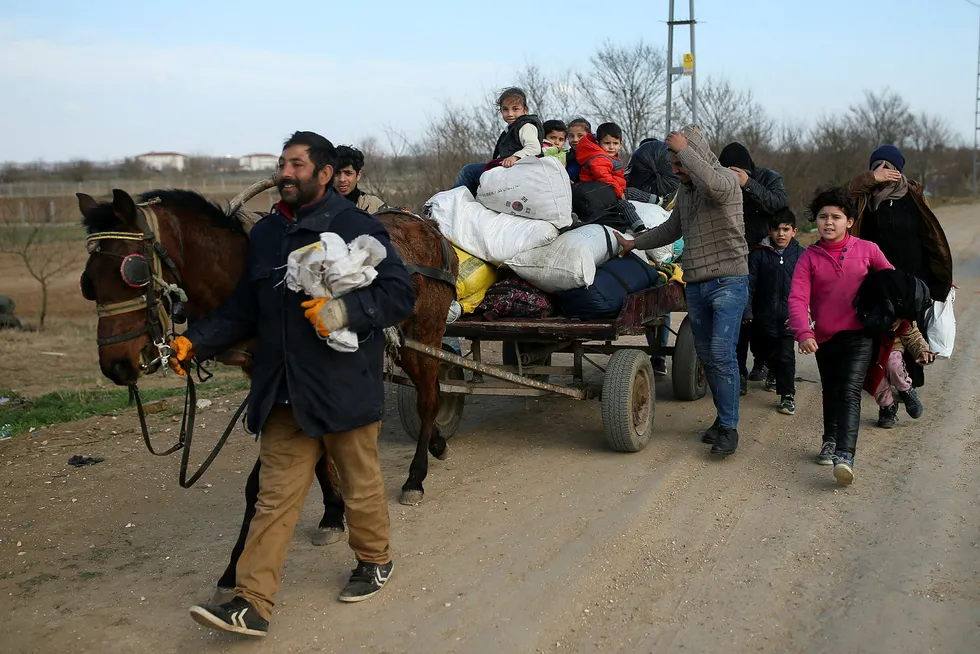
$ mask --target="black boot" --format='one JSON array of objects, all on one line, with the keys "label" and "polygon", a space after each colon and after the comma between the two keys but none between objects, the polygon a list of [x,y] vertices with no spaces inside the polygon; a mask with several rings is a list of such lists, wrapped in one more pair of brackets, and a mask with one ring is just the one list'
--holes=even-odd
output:
[{"label": "black boot", "polygon": [[897,418],[898,404],[897,402],[888,407],[879,407],[879,418],[877,424],[878,428],[891,429],[897,424]]},{"label": "black boot", "polygon": [[924,407],[914,388],[907,391],[898,393],[906,408],[908,414],[911,418],[916,419],[920,418],[923,413]]},{"label": "black boot", "polygon": [[702,443],[709,444],[714,444],[717,438],[720,425],[720,418],[716,418],[712,424],[702,435],[701,439]]},{"label": "black boot", "polygon": [[736,429],[720,426],[713,446],[711,449],[711,454],[728,456],[732,454],[736,451],[738,444],[738,433]]}]

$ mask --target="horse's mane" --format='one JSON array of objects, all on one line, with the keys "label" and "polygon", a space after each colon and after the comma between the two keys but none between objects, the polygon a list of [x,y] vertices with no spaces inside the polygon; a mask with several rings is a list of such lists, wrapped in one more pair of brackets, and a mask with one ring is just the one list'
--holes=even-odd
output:
[{"label": "horse's mane", "polygon": [[[162,208],[185,211],[206,216],[213,225],[240,233],[245,233],[237,217],[227,215],[222,207],[197,192],[183,189],[160,189],[147,191],[139,195],[137,202],[144,203],[157,198]],[[123,226],[113,210],[112,202],[103,202],[82,219],[82,223],[88,234],[121,229]]]}]

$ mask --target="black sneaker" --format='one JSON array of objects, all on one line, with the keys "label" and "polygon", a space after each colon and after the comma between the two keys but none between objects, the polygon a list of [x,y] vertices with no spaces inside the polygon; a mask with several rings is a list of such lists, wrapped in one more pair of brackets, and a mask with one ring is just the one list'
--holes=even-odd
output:
[{"label": "black sneaker", "polygon": [[773,373],[769,371],[766,378],[764,387],[767,392],[777,392],[777,384],[776,379]]},{"label": "black sneaker", "polygon": [[899,419],[897,417],[898,405],[899,404],[895,403],[888,407],[879,407],[879,416],[877,426],[884,429],[890,429],[894,427]]},{"label": "black sneaker", "polygon": [[701,442],[705,444],[709,444],[713,445],[717,439],[718,431],[720,427],[720,418],[716,418],[712,424],[702,435]]},{"label": "black sneaker", "polygon": [[820,452],[816,458],[816,463],[819,465],[834,465],[835,459],[836,443],[833,441],[825,441]]},{"label": "black sneaker", "polygon": [[911,418],[916,419],[920,418],[923,413],[924,408],[920,399],[919,398],[915,389],[910,389],[909,391],[899,392],[899,395],[906,408],[907,413]]},{"label": "black sneaker", "polygon": [[339,596],[339,600],[343,602],[358,602],[368,599],[378,593],[384,586],[390,577],[393,567],[393,562],[382,564],[367,563],[358,561],[357,567],[353,571],[348,583]]},{"label": "black sneaker", "polygon": [[721,426],[718,429],[717,436],[714,444],[710,450],[711,454],[727,456],[732,454],[737,450],[739,436],[737,430]]},{"label": "black sneaker", "polygon": [[777,411],[782,414],[791,416],[795,415],[796,409],[794,396],[790,395],[783,395]]},{"label": "black sneaker", "polygon": [[755,382],[762,381],[766,379],[768,372],[767,365],[763,362],[755,362],[752,370],[748,375],[748,380]]},{"label": "black sneaker", "polygon": [[667,375],[666,357],[653,357],[651,360],[653,369],[655,376],[660,376],[662,377]]},{"label": "black sneaker", "polygon": [[191,617],[198,623],[208,628],[223,630],[255,637],[265,637],[268,630],[268,621],[260,616],[250,602],[243,597],[237,596],[229,602],[219,605],[192,606],[190,610]]},{"label": "black sneaker", "polygon": [[844,451],[838,451],[835,456],[835,460],[833,472],[835,478],[839,484],[848,485],[852,483],[854,478],[854,455]]},{"label": "black sneaker", "polygon": [[748,391],[748,379],[746,375],[740,375],[740,395],[743,396],[747,395]]}]

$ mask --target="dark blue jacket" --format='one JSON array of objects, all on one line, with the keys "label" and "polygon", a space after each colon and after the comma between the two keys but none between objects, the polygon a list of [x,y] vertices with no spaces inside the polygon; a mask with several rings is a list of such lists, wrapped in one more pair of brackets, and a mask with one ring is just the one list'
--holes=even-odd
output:
[{"label": "dark blue jacket", "polygon": [[628,187],[636,188],[663,198],[670,196],[680,186],[680,180],[673,172],[668,149],[665,143],[656,139],[645,139],[632,154],[626,167],[625,172]]},{"label": "dark blue jacket", "polygon": [[[249,431],[259,432],[274,404],[286,394],[300,428],[312,437],[352,430],[382,419],[384,408],[383,362],[385,342],[382,329],[404,322],[413,312],[416,294],[408,273],[380,220],[357,208],[331,189],[322,200],[297,210],[295,222],[278,206],[252,228],[246,272],[232,296],[212,313],[191,325],[185,335],[191,340],[198,358],[205,360],[250,337],[258,335],[247,417]],[[378,239],[387,249],[387,258],[377,266],[378,276],[371,286],[350,292],[338,299],[346,305],[350,328],[357,333],[360,343],[357,352],[343,354],[329,347],[305,316],[301,303],[311,298],[288,289],[283,282],[287,257],[292,251],[318,241],[321,232],[334,232],[348,242],[365,233]]]},{"label": "dark blue jacket", "polygon": [[792,239],[781,256],[766,240],[751,251],[749,257],[749,290],[747,302],[743,317],[753,321],[753,332],[775,336],[790,333],[786,323],[789,318],[788,302],[793,276],[797,263],[805,250],[796,239]]}]

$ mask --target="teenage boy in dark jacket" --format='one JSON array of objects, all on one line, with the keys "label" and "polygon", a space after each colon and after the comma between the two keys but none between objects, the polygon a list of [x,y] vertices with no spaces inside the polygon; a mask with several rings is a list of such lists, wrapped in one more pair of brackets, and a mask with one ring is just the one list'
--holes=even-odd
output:
[{"label": "teenage boy in dark jacket", "polygon": [[752,324],[752,347],[767,364],[769,371],[775,378],[777,392],[780,396],[779,412],[786,415],[795,415],[795,337],[786,324],[789,317],[788,302],[793,274],[797,263],[805,250],[795,238],[798,232],[795,216],[789,209],[782,209],[769,219],[769,236],[751,251],[749,257],[749,294],[742,322]]}]

